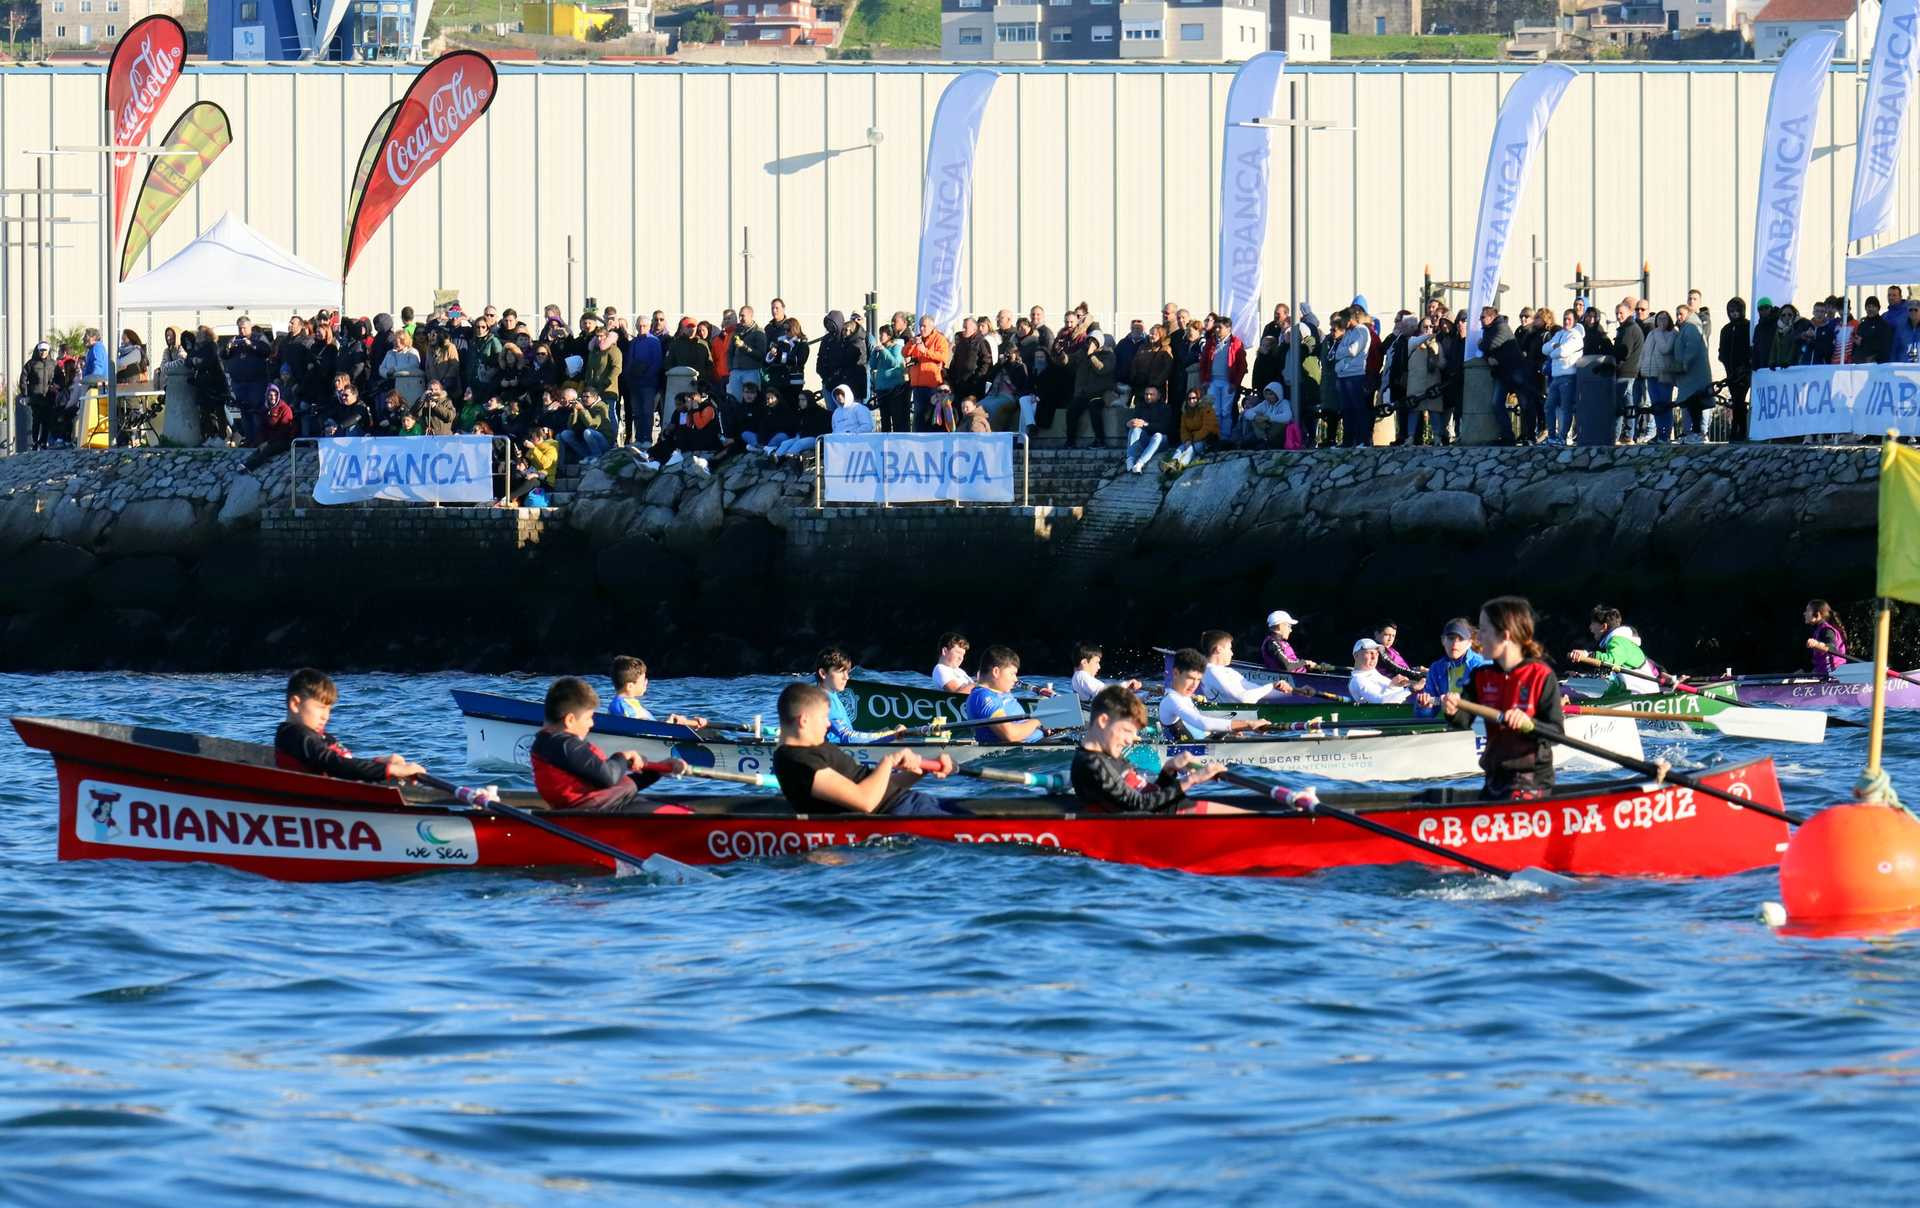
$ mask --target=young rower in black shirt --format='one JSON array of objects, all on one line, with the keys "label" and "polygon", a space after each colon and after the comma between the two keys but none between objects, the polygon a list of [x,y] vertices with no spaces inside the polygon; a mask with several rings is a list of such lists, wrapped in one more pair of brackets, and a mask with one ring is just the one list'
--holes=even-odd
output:
[{"label": "young rower in black shirt", "polygon": [[887,753],[873,768],[866,767],[843,747],[827,741],[829,702],[825,691],[813,684],[791,684],[781,691],[777,704],[780,726],[779,742],[771,766],[787,800],[798,813],[853,811],[904,816],[970,816],[970,812],[913,787],[924,775],[945,776],[952,768],[944,754],[939,761],[923,760],[906,746]]},{"label": "young rower in black shirt", "polygon": [[1197,813],[1240,813],[1245,811],[1221,803],[1189,801],[1188,792],[1213,779],[1226,769],[1216,762],[1196,766],[1185,752],[1165,762],[1156,781],[1150,782],[1124,758],[1125,751],[1135,743],[1148,718],[1144,704],[1134,692],[1120,684],[1104,688],[1088,705],[1089,721],[1071,766],[1071,785],[1082,806],[1100,812]]},{"label": "young rower in black shirt", "polygon": [[283,769],[372,783],[401,780],[424,774],[425,769],[395,753],[378,760],[357,758],[325,732],[339,693],[332,679],[318,669],[302,668],[292,674],[286,688],[286,717],[274,733],[275,763]]}]

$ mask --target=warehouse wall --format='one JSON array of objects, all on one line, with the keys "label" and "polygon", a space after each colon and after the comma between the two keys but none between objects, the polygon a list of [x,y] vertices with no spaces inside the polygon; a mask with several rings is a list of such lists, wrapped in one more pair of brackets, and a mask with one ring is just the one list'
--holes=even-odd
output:
[{"label": "warehouse wall", "polygon": [[[912,307],[923,146],[949,68],[902,65],[708,67],[624,65],[502,65],[500,95],[489,114],[404,201],[355,266],[345,297],[352,313],[427,306],[435,287],[526,311],[550,301],[715,316],[725,304],[783,296],[813,334],[829,306],[851,311],[876,287],[884,310]],[[964,279],[973,311],[1086,301],[1103,320],[1151,314],[1168,298],[1202,311],[1213,305],[1219,123],[1231,75],[1224,66],[1010,66],[988,109]],[[1716,308],[1747,279],[1770,64],[1584,66],[1555,117],[1507,267],[1508,310],[1541,296],[1563,304],[1577,263],[1601,278],[1631,278],[1650,261],[1655,300],[1667,306],[1698,285]],[[1300,170],[1305,202],[1299,288],[1324,314],[1359,291],[1382,310],[1414,300],[1426,265],[1438,280],[1465,278],[1487,142],[1498,101],[1519,73],[1495,64],[1303,66],[1308,114],[1354,128],[1309,135]],[[154,126],[157,133],[197,99],[225,105],[237,138],[144,257],[151,267],[229,210],[317,267],[337,272],[351,166],[374,116],[404,90],[410,73],[381,67],[192,65]],[[34,184],[34,149],[99,140],[101,72],[97,66],[0,68],[0,184],[15,189]],[[1834,74],[1809,181],[1802,275],[1804,297],[1839,288],[1859,89],[1850,66]],[[96,320],[102,293],[97,225],[59,226],[47,286],[53,325]],[[5,298],[9,356],[38,328],[40,279],[15,227]],[[1266,306],[1289,293],[1286,136],[1281,133],[1270,227]],[[1920,158],[1905,159],[1896,238],[1920,228]],[[83,157],[55,157],[55,185],[97,188],[102,172]],[[93,199],[60,197],[54,214],[92,221]],[[151,330],[196,316],[127,316],[123,324]],[[224,326],[235,316],[213,311],[199,318]]]}]

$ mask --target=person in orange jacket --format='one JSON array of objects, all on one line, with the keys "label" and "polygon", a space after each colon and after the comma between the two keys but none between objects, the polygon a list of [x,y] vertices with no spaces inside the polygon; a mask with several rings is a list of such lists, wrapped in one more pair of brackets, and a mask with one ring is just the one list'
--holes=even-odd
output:
[{"label": "person in orange jacket", "polygon": [[932,316],[923,315],[920,320],[920,335],[906,346],[905,355],[908,365],[908,382],[911,388],[915,430],[928,430],[931,425],[931,410],[937,393],[945,383],[946,370],[952,359],[951,344],[945,335],[939,331]]}]

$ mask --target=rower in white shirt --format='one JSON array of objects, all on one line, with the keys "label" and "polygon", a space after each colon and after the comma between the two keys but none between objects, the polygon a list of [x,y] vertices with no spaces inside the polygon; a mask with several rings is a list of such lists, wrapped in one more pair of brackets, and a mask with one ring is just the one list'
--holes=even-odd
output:
[{"label": "rower in white shirt", "polygon": [[[1083,642],[1076,646],[1075,669],[1071,683],[1077,697],[1083,702],[1089,702],[1109,685],[1099,678],[1104,651],[1100,646]],[[1141,686],[1139,680],[1130,678],[1119,683],[1132,691],[1138,692]]]},{"label": "rower in white shirt", "polygon": [[1407,701],[1410,694],[1408,677],[1396,675],[1390,678],[1377,669],[1382,646],[1371,638],[1362,638],[1352,647],[1353,667],[1348,686],[1348,694],[1356,703],[1397,704]]},{"label": "rower in white shirt", "polygon": [[970,647],[968,640],[958,633],[948,632],[941,637],[939,660],[931,673],[934,688],[963,697],[970,695],[976,685],[960,668]]},{"label": "rower in white shirt", "polygon": [[1202,693],[1210,700],[1240,704],[1253,704],[1285,701],[1292,695],[1293,683],[1283,678],[1270,685],[1249,684],[1238,670],[1232,666],[1233,646],[1231,635],[1221,630],[1209,630],[1202,634],[1202,646],[1207,660],[1202,682]]},{"label": "rower in white shirt", "polygon": [[1174,653],[1172,670],[1159,710],[1159,723],[1171,736],[1176,727],[1190,739],[1203,740],[1210,734],[1267,729],[1266,721],[1229,720],[1221,716],[1202,712],[1192,699],[1208,667],[1206,658],[1190,647]]}]

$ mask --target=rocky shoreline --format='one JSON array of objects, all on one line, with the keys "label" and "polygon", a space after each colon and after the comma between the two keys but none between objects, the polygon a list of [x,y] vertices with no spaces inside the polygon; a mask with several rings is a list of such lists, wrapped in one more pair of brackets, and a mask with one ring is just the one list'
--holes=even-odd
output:
[{"label": "rocky shoreline", "polygon": [[814,509],[811,476],[756,460],[654,471],[623,450],[583,473],[563,508],[292,508],[284,459],[248,473],[230,450],[53,452],[0,460],[0,669],[240,670],[309,662],[340,668],[596,669],[612,651],[641,652],[664,674],[794,671],[826,640],[843,643],[868,666],[920,667],[942,628],[1020,645],[1030,665],[1062,671],[1069,643],[1084,636],[1108,643],[1110,666],[1151,664],[1145,645],[1192,641],[1202,627],[1224,625],[1252,640],[1267,609],[1284,606],[1302,617],[1301,649],[1335,661],[1360,628],[1390,613],[1418,652],[1428,628],[1502,590],[1532,595],[1556,649],[1580,637],[1584,608],[1601,599],[1624,608],[1670,665],[1780,670],[1799,665],[1799,604],[1817,594],[1841,604],[1861,641],[1873,567],[1877,449],[1794,446],[1688,446],[1620,449],[1375,449],[1221,455],[1166,481],[1086,459],[1077,495],[1026,508]]}]

